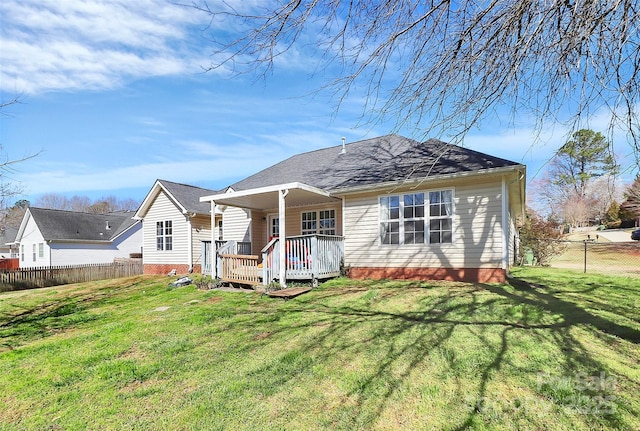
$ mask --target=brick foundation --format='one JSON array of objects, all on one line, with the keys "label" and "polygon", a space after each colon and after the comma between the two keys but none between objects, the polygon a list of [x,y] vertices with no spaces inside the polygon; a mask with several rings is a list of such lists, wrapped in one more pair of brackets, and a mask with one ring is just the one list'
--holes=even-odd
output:
[{"label": "brick foundation", "polygon": [[349,269],[349,277],[357,279],[389,279],[412,280],[439,280],[490,283],[506,283],[506,271],[498,268],[397,268],[375,267],[353,267]]},{"label": "brick foundation", "polygon": [[[189,266],[185,264],[144,264],[144,274],[168,274],[171,270],[176,269],[176,275],[184,275],[189,274]],[[196,274],[201,273],[201,265],[197,264],[198,265],[194,265],[192,273]]]}]

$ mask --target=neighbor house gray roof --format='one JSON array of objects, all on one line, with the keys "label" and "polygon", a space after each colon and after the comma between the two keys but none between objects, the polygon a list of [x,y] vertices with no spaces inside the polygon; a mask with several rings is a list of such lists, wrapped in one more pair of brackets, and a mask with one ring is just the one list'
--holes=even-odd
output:
[{"label": "neighbor house gray roof", "polygon": [[46,241],[111,241],[139,221],[132,219],[133,212],[121,212],[106,214],[95,214],[80,212],[29,207],[28,211]]},{"label": "neighbor house gray roof", "polygon": [[455,145],[445,143],[436,139],[420,142],[394,134],[345,144],[345,154],[341,153],[342,145],[295,155],[232,185],[232,189],[237,191],[288,183],[299,182],[328,191],[345,189],[382,183],[397,182],[434,176],[478,171],[519,165],[518,163],[492,156]]}]

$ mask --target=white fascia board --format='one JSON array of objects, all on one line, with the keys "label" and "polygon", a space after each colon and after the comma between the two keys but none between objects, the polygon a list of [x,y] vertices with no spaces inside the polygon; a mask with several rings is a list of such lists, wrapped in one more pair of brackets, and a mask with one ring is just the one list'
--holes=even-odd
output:
[{"label": "white fascia board", "polygon": [[20,242],[29,219],[32,217],[29,208],[27,208],[17,232],[13,244],[17,244]]},{"label": "white fascia board", "polygon": [[220,201],[251,196],[256,195],[276,192],[280,190],[287,190],[298,189],[328,197],[332,196],[329,192],[300,182],[281,184],[257,188],[218,194],[200,197],[200,202]]}]

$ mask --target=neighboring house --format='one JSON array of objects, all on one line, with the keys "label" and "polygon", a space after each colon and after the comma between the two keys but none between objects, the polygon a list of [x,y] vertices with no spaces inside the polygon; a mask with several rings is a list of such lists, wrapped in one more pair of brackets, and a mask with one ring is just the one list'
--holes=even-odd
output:
[{"label": "neighboring house", "polygon": [[20,268],[44,267],[106,263],[110,263],[119,258],[129,258],[132,253],[141,253],[142,237],[142,227],[140,222],[132,219],[132,212],[120,212],[105,214],[98,214],[29,207],[24,216],[14,242],[18,246],[19,262]]},{"label": "neighboring house", "polygon": [[[209,203],[200,201],[200,197],[218,192],[211,190],[159,179],[155,182],[133,218],[143,221],[143,253],[144,273],[149,274],[165,274],[175,269],[177,273],[200,272],[210,273],[212,271],[206,265],[212,261],[209,257],[212,242],[224,240],[221,234],[222,216],[220,210],[216,215],[212,230],[211,207]],[[234,234],[234,225],[233,221],[226,229],[228,237],[249,243],[250,239],[244,236],[248,218],[246,212],[240,209],[231,209],[227,214],[235,214],[234,221],[241,226],[235,230],[240,230],[240,234]]]},{"label": "neighboring house", "polygon": [[11,226],[2,226],[0,229],[0,259],[17,258],[17,249],[14,243],[17,233],[17,229]]},{"label": "neighboring house", "polygon": [[18,255],[17,251],[18,249],[15,243],[15,238],[17,234],[17,229],[11,226],[0,227],[0,270],[11,270],[19,268]]},{"label": "neighboring house", "polygon": [[[203,196],[201,201],[212,205],[216,213],[223,212],[225,237],[232,218],[225,213],[231,208],[244,209],[250,218],[238,220],[237,225],[245,223],[254,253],[263,251],[254,261],[263,264],[257,270],[265,283],[278,279],[283,286],[287,279],[302,278],[304,274],[296,272],[298,268],[315,266],[313,278],[319,274],[317,267],[325,264],[327,253],[334,262],[326,274],[336,274],[336,257],[341,258],[351,277],[359,278],[438,279],[489,282],[503,282],[511,264],[515,261],[518,243],[518,226],[524,220],[526,166],[517,163],[432,139],[422,143],[394,134],[296,155],[232,185],[225,192]],[[241,266],[254,265],[247,260]],[[279,236],[286,237],[287,241],[279,241]],[[235,272],[241,272],[237,263]],[[216,217],[211,222],[215,227]]]}]

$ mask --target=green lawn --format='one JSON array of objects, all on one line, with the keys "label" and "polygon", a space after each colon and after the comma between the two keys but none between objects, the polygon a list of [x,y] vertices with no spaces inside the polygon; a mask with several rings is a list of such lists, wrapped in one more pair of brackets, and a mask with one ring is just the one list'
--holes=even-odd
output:
[{"label": "green lawn", "polygon": [[640,429],[640,324],[639,317],[640,279],[601,277],[563,270],[529,268],[516,270],[509,285],[449,283],[333,280],[295,299],[286,302],[257,294],[198,290],[193,285],[170,289],[165,278],[141,277],[0,294],[0,430],[164,430],[249,429],[261,430],[504,429],[512,430]]}]

